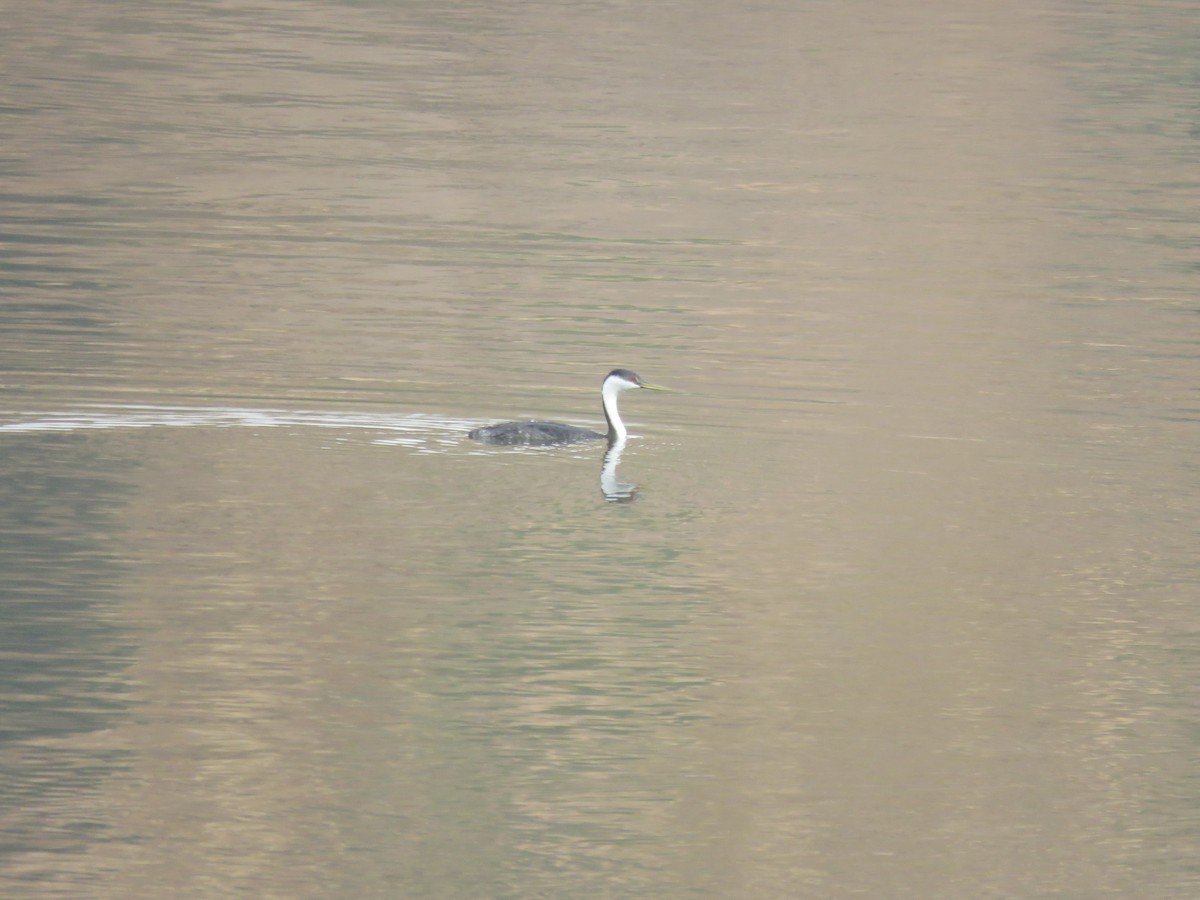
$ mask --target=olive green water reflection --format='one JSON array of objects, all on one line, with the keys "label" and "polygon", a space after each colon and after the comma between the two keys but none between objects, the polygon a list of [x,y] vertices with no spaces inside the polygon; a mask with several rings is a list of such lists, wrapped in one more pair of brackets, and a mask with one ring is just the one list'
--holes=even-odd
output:
[{"label": "olive green water reflection", "polygon": [[[425,6],[408,4],[64,4],[14,6],[0,35],[4,181],[0,209],[0,705],[0,893],[6,896],[583,897],[1182,897],[1197,894],[1198,480],[1193,11],[1174,4],[846,4]],[[606,476],[600,447],[513,453],[466,441],[471,426],[527,416],[598,426],[598,380],[619,365],[677,390],[624,408],[634,437]],[[608,502],[605,484],[637,484],[630,502]]]},{"label": "olive green water reflection", "polygon": [[[97,804],[110,778],[132,765],[131,747],[96,739],[126,721],[135,702],[125,673],[137,656],[136,641],[122,615],[124,576],[118,520],[114,515],[131,493],[125,465],[93,457],[85,443],[74,437],[54,439],[4,441],[4,477],[0,484],[5,523],[0,550],[0,605],[4,621],[0,633],[0,765],[5,773],[0,790],[0,820],[6,853],[36,849],[43,862],[31,861],[11,872],[43,884],[53,859],[87,846],[105,831],[105,816]],[[47,454],[56,457],[60,465],[44,465]]]}]

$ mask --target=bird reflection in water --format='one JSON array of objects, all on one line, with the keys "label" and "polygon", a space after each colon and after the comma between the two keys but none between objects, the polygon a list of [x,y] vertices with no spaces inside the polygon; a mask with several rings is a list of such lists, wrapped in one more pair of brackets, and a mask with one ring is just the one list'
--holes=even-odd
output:
[{"label": "bird reflection in water", "polygon": [[614,503],[631,502],[635,497],[638,488],[638,484],[618,480],[617,471],[626,441],[622,438],[610,444],[604,456],[600,477],[600,489],[606,500]]}]

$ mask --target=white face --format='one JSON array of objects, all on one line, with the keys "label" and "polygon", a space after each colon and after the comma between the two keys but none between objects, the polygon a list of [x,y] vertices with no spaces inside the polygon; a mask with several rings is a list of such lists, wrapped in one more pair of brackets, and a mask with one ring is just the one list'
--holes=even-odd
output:
[{"label": "white face", "polygon": [[611,376],[606,382],[606,386],[611,386],[611,388],[619,391],[623,391],[640,387],[640,385],[621,376]]}]

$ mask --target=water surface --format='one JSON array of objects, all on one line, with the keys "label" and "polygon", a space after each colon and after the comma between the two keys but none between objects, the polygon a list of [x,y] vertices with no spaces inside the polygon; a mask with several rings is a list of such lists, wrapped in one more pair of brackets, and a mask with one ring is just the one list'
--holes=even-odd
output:
[{"label": "water surface", "polygon": [[[592,896],[1185,897],[1200,889],[1196,778],[1200,661],[1196,235],[1195,11],[1183,3],[1057,3],[1024,10],[989,3],[692,5],[335,3],[34,5],[10,9],[0,39],[0,292],[0,882],[5,896]],[[471,426],[527,416],[600,426],[599,380],[619,365],[676,390],[621,399],[633,437],[606,471],[603,446],[516,451],[469,442]]]}]

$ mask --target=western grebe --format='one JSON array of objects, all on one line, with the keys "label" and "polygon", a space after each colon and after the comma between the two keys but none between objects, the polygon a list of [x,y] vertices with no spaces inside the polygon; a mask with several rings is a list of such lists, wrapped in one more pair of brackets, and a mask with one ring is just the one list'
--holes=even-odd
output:
[{"label": "western grebe", "polygon": [[599,440],[607,440],[610,445],[627,438],[627,430],[618,413],[618,396],[622,391],[639,388],[666,392],[670,389],[644,382],[636,373],[625,369],[615,369],[604,378],[601,391],[603,409],[608,425],[607,434],[561,423],[532,421],[504,423],[475,429],[468,433],[470,438],[489,444],[541,446]]}]

